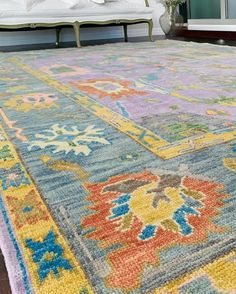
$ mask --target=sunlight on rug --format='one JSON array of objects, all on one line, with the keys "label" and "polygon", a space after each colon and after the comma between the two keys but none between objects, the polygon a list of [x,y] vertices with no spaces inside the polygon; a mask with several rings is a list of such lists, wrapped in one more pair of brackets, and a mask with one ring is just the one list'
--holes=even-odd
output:
[{"label": "sunlight on rug", "polygon": [[236,293],[236,129],[236,48],[164,40],[153,43],[139,43],[107,45],[91,47],[0,54],[0,227],[0,247],[5,257],[13,294],[67,294],[110,293],[114,294],[163,293]]}]

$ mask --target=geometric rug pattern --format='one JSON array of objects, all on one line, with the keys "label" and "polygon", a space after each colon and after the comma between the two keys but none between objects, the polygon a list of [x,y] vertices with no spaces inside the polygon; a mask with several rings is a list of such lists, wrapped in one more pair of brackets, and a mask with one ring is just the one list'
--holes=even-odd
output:
[{"label": "geometric rug pattern", "polygon": [[0,246],[5,258],[13,294],[93,293],[112,294],[164,293],[236,293],[236,87],[235,78],[236,74],[235,49],[231,47],[163,40],[158,42],[117,44],[78,48],[0,54]]}]

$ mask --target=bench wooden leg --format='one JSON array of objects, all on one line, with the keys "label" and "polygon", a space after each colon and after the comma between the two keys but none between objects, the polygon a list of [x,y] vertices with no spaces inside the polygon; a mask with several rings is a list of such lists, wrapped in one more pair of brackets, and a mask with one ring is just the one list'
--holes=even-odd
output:
[{"label": "bench wooden leg", "polygon": [[154,41],[152,33],[153,29],[153,22],[154,21],[150,20],[148,22],[148,32],[150,41],[153,42]]},{"label": "bench wooden leg", "polygon": [[56,29],[56,45],[59,49],[60,43],[60,35],[61,29],[62,28],[58,27]]},{"label": "bench wooden leg", "polygon": [[81,47],[80,38],[80,26],[79,22],[75,22],[73,25],[75,33],[77,46],[78,47],[80,48]]},{"label": "bench wooden leg", "polygon": [[127,24],[125,24],[123,25],[124,33],[124,38],[125,42],[128,42],[128,35],[127,26],[128,28]]}]

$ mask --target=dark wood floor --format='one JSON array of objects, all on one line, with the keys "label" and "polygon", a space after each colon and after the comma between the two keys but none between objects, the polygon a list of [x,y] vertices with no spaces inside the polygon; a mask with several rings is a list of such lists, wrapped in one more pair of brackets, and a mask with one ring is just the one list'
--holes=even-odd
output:
[{"label": "dark wood floor", "polygon": [[[168,37],[169,39],[173,39],[181,41],[190,41],[202,43],[209,43],[221,45],[236,46],[236,34],[224,32],[216,32],[190,31],[183,29],[185,30],[180,30],[176,36]],[[53,43],[48,43],[46,44],[20,45],[14,46],[0,46],[0,52],[13,52],[33,50],[51,49],[55,49],[58,47]],[[125,41],[121,38],[113,39],[106,40],[108,39],[97,40],[83,41],[81,42],[82,46],[96,45],[100,45],[110,43],[115,43]],[[128,42],[140,42],[147,41],[150,39],[147,37],[131,37]],[[67,48],[76,47],[76,42],[65,42],[60,44],[60,48]],[[167,36],[154,36],[154,40],[158,40],[167,39]]]},{"label": "dark wood floor", "polygon": [[11,294],[11,290],[10,289],[8,277],[7,273],[3,256],[0,250],[0,294]]},{"label": "dark wood floor", "polygon": [[[52,49],[56,49],[57,47],[55,43],[49,43],[45,44],[38,44],[26,45],[6,46],[0,46],[0,51],[3,52],[11,52],[26,51],[31,50]],[[93,40],[81,41],[81,46],[100,45],[110,43],[124,42],[123,41],[125,40],[122,38],[116,38],[114,39],[107,39]],[[128,42],[142,42],[147,41],[150,39],[147,37],[130,37]],[[60,43],[60,48],[67,48],[76,47],[76,43],[74,42],[62,42],[64,43]],[[157,40],[164,39],[167,37],[163,36],[155,36],[154,39]]]}]

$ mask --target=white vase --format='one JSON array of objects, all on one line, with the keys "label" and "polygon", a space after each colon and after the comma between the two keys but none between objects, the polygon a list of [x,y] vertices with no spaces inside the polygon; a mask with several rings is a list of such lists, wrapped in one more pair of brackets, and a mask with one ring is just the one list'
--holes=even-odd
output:
[{"label": "white vase", "polygon": [[160,16],[159,22],[161,27],[163,31],[166,35],[170,35],[175,29],[175,23],[178,12],[177,14],[177,5],[173,5],[175,6],[165,6],[165,10],[164,14]]}]

